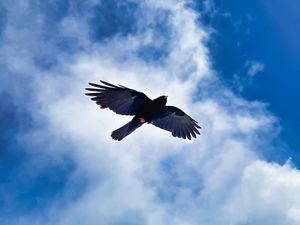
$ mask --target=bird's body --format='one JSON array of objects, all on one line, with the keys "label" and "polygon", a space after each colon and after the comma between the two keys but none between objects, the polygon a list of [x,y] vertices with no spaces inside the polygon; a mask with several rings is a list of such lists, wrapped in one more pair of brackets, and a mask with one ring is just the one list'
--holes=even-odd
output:
[{"label": "bird's body", "polygon": [[151,123],[155,116],[156,115],[160,113],[165,106],[167,101],[167,96],[162,96],[160,97],[155,99],[150,102],[137,113],[136,114],[135,116],[138,118],[143,118],[145,122],[150,123]]},{"label": "bird's body", "polygon": [[121,115],[130,115],[134,116],[131,121],[118,129],[112,132],[112,138],[116,140],[121,140],[143,124],[146,123],[150,123],[158,127],[171,132],[174,137],[178,137],[191,139],[191,136],[196,138],[196,134],[200,134],[197,128],[202,128],[196,124],[198,123],[181,110],[173,106],[166,106],[167,100],[167,96],[161,96],[152,100],[143,93],[120,85],[118,86],[102,81],[101,81],[103,85],[88,83],[92,86],[97,88],[86,88],[89,93],[85,94],[89,96],[94,96],[90,99],[94,101],[102,108],[108,108]]}]

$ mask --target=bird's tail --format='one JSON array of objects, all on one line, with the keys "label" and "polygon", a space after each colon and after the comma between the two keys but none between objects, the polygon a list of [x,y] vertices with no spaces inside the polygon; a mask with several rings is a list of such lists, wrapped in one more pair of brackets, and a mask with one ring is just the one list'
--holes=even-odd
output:
[{"label": "bird's tail", "polygon": [[120,141],[121,140],[125,137],[131,133],[136,129],[142,125],[142,124],[139,120],[139,119],[134,117],[131,121],[118,129],[112,132],[111,137],[116,140]]}]

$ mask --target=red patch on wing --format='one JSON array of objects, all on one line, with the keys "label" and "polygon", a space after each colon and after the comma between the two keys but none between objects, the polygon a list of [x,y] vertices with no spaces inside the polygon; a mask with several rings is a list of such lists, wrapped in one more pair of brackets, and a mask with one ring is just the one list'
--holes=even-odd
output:
[{"label": "red patch on wing", "polygon": [[142,117],[140,118],[139,119],[141,123],[145,123],[145,119]]}]

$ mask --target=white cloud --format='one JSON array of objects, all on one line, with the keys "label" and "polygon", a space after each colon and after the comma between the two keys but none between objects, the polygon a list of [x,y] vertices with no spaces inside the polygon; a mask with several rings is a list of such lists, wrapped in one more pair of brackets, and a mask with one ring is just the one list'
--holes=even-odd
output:
[{"label": "white cloud", "polygon": [[[155,38],[149,38],[149,31],[125,36],[118,36],[101,43],[91,43],[88,39],[88,27],[84,20],[71,15],[60,22],[57,36],[71,36],[83,33],[80,37],[85,49],[71,58],[59,53],[58,66],[47,71],[25,66],[20,69],[31,73],[36,86],[36,106],[32,110],[36,118],[46,120],[46,127],[37,131],[51,140],[46,157],[62,155],[68,153],[74,160],[77,167],[72,177],[77,183],[85,182],[86,187],[77,199],[68,199],[68,188],[62,193],[43,211],[15,218],[13,224],[156,224],[192,225],[201,224],[281,224],[292,225],[299,222],[298,212],[300,208],[299,193],[300,172],[288,165],[283,166],[260,159],[261,146],[269,141],[277,131],[275,127],[276,119],[267,112],[263,104],[256,102],[249,102],[238,97],[224,86],[213,87],[204,85],[207,80],[218,82],[213,72],[207,55],[208,50],[203,41],[209,37],[205,29],[196,22],[197,14],[184,6],[183,1],[167,1],[163,3],[154,0],[143,2],[146,16],[150,17],[153,10],[161,8],[170,12],[170,52],[163,64],[159,65],[144,61],[137,56],[136,51],[146,40],[155,42]],[[202,134],[197,140],[190,142],[173,138],[169,133],[151,126],[142,127],[121,142],[115,142],[110,137],[111,131],[119,127],[129,120],[129,117],[116,115],[107,110],[101,110],[83,94],[88,82],[96,82],[100,79],[134,88],[144,92],[153,98],[163,94],[169,94],[169,104],[178,106],[198,120],[203,129]],[[71,152],[60,146],[61,139],[72,146]],[[200,93],[205,97],[193,102],[193,96]],[[33,56],[29,53],[24,55],[25,59],[31,61]],[[263,69],[257,68],[251,72],[255,74]],[[13,65],[12,59],[8,57],[8,64]],[[33,134],[27,134],[29,140]]]},{"label": "white cloud", "polygon": [[245,65],[247,68],[248,69],[247,72],[248,75],[253,77],[254,76],[258,73],[264,71],[265,67],[265,64],[262,63],[257,61],[247,61]]},{"label": "white cloud", "polygon": [[[234,224],[279,224],[299,224],[300,222],[299,212],[300,196],[299,190],[300,186],[300,175],[299,171],[293,168],[288,163],[281,167],[277,164],[268,163],[263,161],[254,161],[253,163],[245,168],[243,176],[241,177],[241,181],[235,192],[234,191],[233,201],[229,202],[225,209],[229,215],[233,213],[232,218],[236,220],[231,222]],[[236,209],[240,206],[244,207],[237,213]]]}]

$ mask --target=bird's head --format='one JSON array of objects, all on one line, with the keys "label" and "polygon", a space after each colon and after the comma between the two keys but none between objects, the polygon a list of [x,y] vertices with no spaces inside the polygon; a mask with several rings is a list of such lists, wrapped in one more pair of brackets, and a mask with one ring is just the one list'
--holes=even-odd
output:
[{"label": "bird's head", "polygon": [[159,103],[159,105],[166,105],[168,96],[164,95],[165,96],[161,96],[155,99],[155,101]]}]

